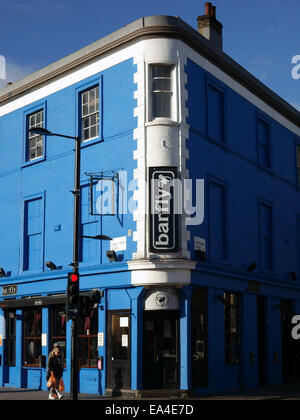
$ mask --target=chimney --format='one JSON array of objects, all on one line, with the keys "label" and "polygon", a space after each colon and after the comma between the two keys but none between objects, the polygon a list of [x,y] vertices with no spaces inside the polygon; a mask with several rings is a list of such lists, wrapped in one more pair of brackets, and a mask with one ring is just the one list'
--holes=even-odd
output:
[{"label": "chimney", "polygon": [[213,3],[207,2],[205,5],[205,15],[198,17],[198,32],[203,36],[209,40],[212,48],[218,52],[222,52],[223,48],[223,39],[222,32],[223,26],[216,18],[216,7],[211,4]]}]

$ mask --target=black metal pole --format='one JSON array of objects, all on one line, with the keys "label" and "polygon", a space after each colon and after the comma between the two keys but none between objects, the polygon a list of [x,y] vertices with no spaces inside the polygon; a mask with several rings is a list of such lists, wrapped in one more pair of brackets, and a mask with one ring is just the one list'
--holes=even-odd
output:
[{"label": "black metal pole", "polygon": [[[74,210],[73,233],[73,260],[72,264],[74,273],[78,274],[79,266],[79,247],[80,215],[80,203],[81,199],[80,182],[80,171],[81,149],[81,138],[55,133],[40,127],[29,129],[30,132],[42,135],[55,136],[71,139],[76,141],[75,146],[75,171],[74,188],[73,192],[74,196]],[[71,344],[71,367],[70,400],[78,400],[78,318],[79,302],[72,315]],[[79,290],[79,277],[78,275],[78,290]],[[68,302],[66,302],[66,306],[68,307]],[[77,300],[79,301],[79,295]]]},{"label": "black metal pole", "polygon": [[[79,262],[79,241],[80,219],[80,171],[81,149],[81,139],[76,137],[75,154],[75,169],[74,192],[73,190],[74,198],[74,215],[73,238],[73,272],[78,274]],[[78,400],[78,312],[72,320],[71,339],[71,379],[70,400]]]}]

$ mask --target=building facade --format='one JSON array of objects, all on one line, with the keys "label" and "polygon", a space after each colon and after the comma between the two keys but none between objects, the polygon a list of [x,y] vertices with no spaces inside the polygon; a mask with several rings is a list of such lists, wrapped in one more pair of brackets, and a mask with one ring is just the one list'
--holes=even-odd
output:
[{"label": "building facade", "polygon": [[[56,133],[81,137],[81,195],[80,290],[84,295],[99,289],[102,293],[101,301],[89,315],[80,319],[78,333],[79,360],[79,392],[104,394],[166,389],[199,394],[236,388],[278,384],[300,377],[299,343],[291,339],[291,316],[300,312],[300,114],[226,55],[222,49],[222,26],[216,19],[214,7],[207,3],[205,15],[198,17],[198,32],[178,18],[163,16],[143,18],[0,91],[1,227],[0,249],[1,283],[1,347],[0,386],[46,389],[46,371],[40,356],[47,357],[55,341],[64,348],[66,361],[64,377],[68,391],[71,359],[71,321],[67,321],[65,308],[67,277],[72,259],[73,221],[74,145],[71,140],[29,133],[30,128],[42,127]],[[112,241],[94,240],[96,235],[108,235]]]}]

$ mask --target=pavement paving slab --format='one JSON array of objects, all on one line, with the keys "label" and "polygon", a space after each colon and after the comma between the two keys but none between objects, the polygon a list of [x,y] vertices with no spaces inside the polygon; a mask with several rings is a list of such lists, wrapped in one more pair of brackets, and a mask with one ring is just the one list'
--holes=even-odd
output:
[{"label": "pavement paving slab", "polygon": [[[186,396],[183,400],[182,398],[174,399],[174,397],[168,398],[159,398],[155,397],[155,401],[181,401],[193,401],[196,405],[197,401],[210,400],[293,400],[300,400],[300,384],[293,384],[291,385],[282,385],[271,387],[266,387],[257,389],[245,390],[237,390],[214,395]],[[0,400],[48,400],[49,393],[45,391],[30,389],[11,388],[5,387],[0,387]],[[121,397],[104,397],[98,394],[84,394],[78,393],[78,400],[98,400],[105,401],[108,405],[114,401],[133,401],[137,402],[142,401],[154,401],[151,397],[137,399]],[[63,400],[70,400],[70,394],[65,392]]]}]

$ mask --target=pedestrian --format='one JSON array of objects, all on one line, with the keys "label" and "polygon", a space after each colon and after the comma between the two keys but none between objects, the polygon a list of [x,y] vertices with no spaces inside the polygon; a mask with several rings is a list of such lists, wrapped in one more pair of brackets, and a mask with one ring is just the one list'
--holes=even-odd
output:
[{"label": "pedestrian", "polygon": [[63,354],[60,347],[58,343],[54,343],[53,349],[50,353],[48,358],[47,369],[47,382],[53,373],[55,380],[55,387],[50,387],[49,400],[61,399],[63,398],[63,394],[59,392],[59,383],[62,378],[63,374],[64,364],[64,359]]}]

